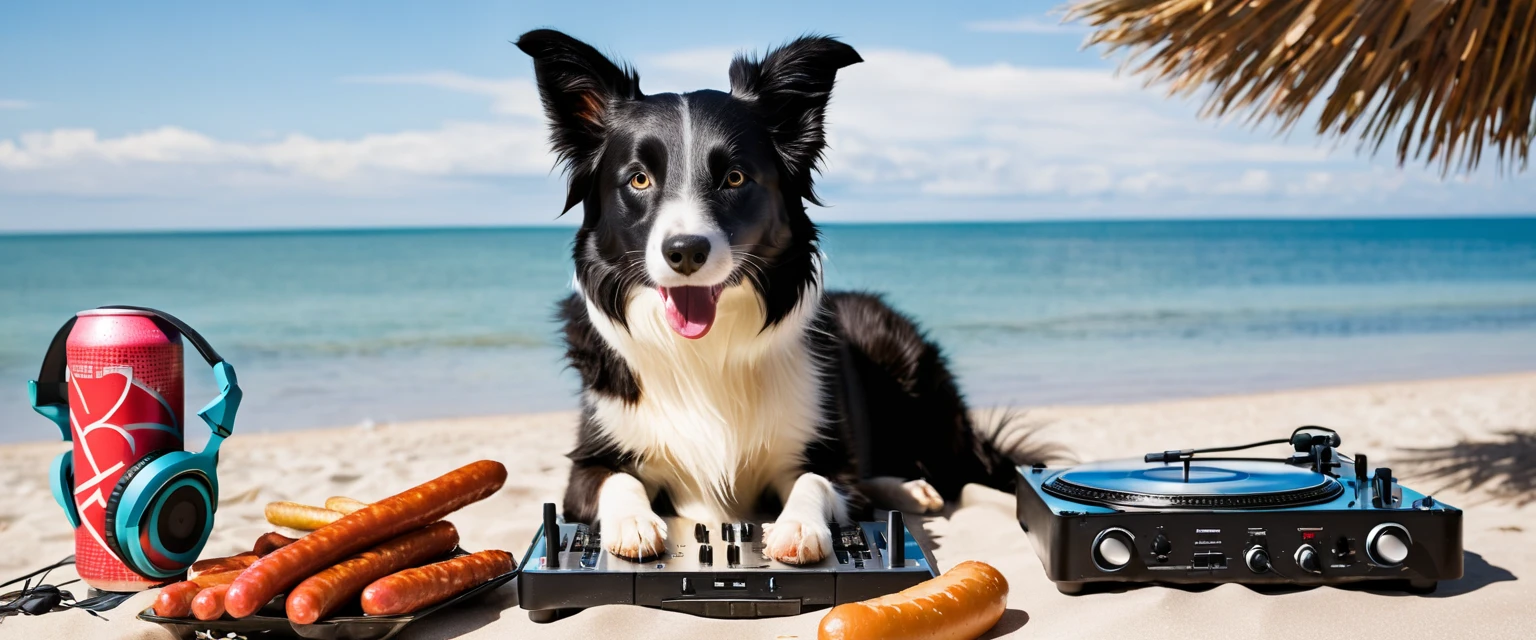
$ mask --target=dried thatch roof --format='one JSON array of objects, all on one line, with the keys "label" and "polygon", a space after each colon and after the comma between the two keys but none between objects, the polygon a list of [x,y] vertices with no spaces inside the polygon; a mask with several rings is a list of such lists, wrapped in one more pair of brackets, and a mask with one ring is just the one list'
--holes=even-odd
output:
[{"label": "dried thatch roof", "polygon": [[1186,96],[1205,86],[1211,90],[1202,115],[1246,114],[1253,123],[1274,120],[1282,132],[1295,125],[1310,105],[1319,107],[1317,129],[1321,135],[1358,136],[1362,148],[1374,153],[1385,143],[1394,143],[1399,164],[1415,157],[1444,171],[1475,169],[1486,146],[1504,169],[1525,169],[1535,130],[1532,117],[1536,102],[1536,0],[1076,0],[1067,17],[1095,27],[1088,43],[1105,45],[1111,52],[1125,51],[1127,67]]}]

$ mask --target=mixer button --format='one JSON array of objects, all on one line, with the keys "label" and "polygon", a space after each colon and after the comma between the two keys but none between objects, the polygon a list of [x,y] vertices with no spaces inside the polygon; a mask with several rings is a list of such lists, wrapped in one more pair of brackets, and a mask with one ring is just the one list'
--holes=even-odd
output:
[{"label": "mixer button", "polygon": [[1401,525],[1394,523],[1384,523],[1373,528],[1367,538],[1367,553],[1373,563],[1379,566],[1388,567],[1394,567],[1402,564],[1407,559],[1412,542],[1408,531]]},{"label": "mixer button", "polygon": [[699,563],[702,565],[712,565],[713,560],[712,547],[708,544],[704,544],[699,547]]},{"label": "mixer button", "polygon": [[756,526],[752,523],[742,523],[740,530],[740,541],[745,542],[751,542],[755,534]]}]

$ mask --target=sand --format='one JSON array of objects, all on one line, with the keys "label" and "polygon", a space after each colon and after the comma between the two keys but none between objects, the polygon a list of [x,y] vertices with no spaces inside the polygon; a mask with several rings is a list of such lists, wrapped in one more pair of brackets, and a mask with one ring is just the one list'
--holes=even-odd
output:
[{"label": "sand", "polygon": [[[1381,384],[1118,406],[1039,408],[1023,415],[1035,438],[1064,444],[1081,459],[1133,456],[1156,450],[1244,442],[1283,435],[1299,424],[1323,424],[1343,431],[1346,451],[1368,453],[1374,465],[1389,465],[1409,483],[1465,510],[1466,578],[1443,583],[1430,597],[1358,589],[1321,588],[1262,593],[1237,584],[1201,589],[1140,587],[1074,597],[1060,595],[1045,578],[1035,551],[1015,520],[1013,496],[973,485],[942,515],[915,520],[930,540],[942,569],[972,558],[998,566],[1012,584],[1009,611],[988,637],[1397,637],[1532,637],[1536,632],[1536,539],[1536,491],[1530,445],[1498,444],[1505,430],[1536,431],[1536,373],[1487,377]],[[557,500],[562,492],[575,415],[557,413],[408,423],[233,437],[226,446],[220,470],[223,498],[208,556],[239,552],[270,527],[263,521],[262,506],[273,499],[317,503],[334,494],[374,500],[477,458],[504,461],[512,473],[500,493],[453,516],[467,549],[498,548],[522,555],[536,529],[542,502]],[[515,589],[509,586],[472,605],[427,619],[402,638],[813,638],[822,613],[755,621],[720,621],[626,606],[599,607],[549,625],[533,625],[516,605]],[[49,493],[46,478],[49,459],[67,446],[58,442],[0,446],[0,552],[0,576],[12,577],[72,553],[71,532]],[[102,621],[74,611],[37,618],[11,617],[0,623],[0,638],[169,638],[169,633],[132,617],[154,599],[151,591],[133,598]],[[1507,473],[1473,488],[1405,466],[1414,448],[1438,448],[1480,460],[1472,466]]]}]

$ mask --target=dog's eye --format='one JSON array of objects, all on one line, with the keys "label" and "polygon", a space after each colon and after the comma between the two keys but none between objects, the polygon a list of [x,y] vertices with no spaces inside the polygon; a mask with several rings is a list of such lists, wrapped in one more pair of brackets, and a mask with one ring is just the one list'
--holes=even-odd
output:
[{"label": "dog's eye", "polygon": [[650,177],[645,172],[637,172],[630,178],[629,185],[636,190],[644,190],[649,188],[652,183]]},{"label": "dog's eye", "polygon": [[725,177],[725,186],[728,188],[738,188],[745,184],[746,180],[746,176],[739,170],[730,170]]}]

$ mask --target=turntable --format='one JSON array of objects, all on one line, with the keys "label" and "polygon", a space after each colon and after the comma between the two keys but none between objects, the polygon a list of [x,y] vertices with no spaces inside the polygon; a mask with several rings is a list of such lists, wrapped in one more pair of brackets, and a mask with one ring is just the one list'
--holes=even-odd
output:
[{"label": "turntable", "polygon": [[[1432,591],[1438,581],[1462,576],[1461,511],[1400,485],[1386,467],[1370,471],[1365,456],[1345,457],[1338,453],[1339,434],[1321,427],[1302,427],[1286,438],[1239,446],[1151,453],[1142,459],[1100,462],[1062,469],[1019,467],[1017,515],[1041,558],[1047,574],[1063,593],[1079,593],[1088,582],[1123,582],[1295,584],[1315,585],[1391,579],[1412,591]],[[1291,444],[1295,453],[1286,459],[1227,457],[1220,454],[1274,444]]]}]

